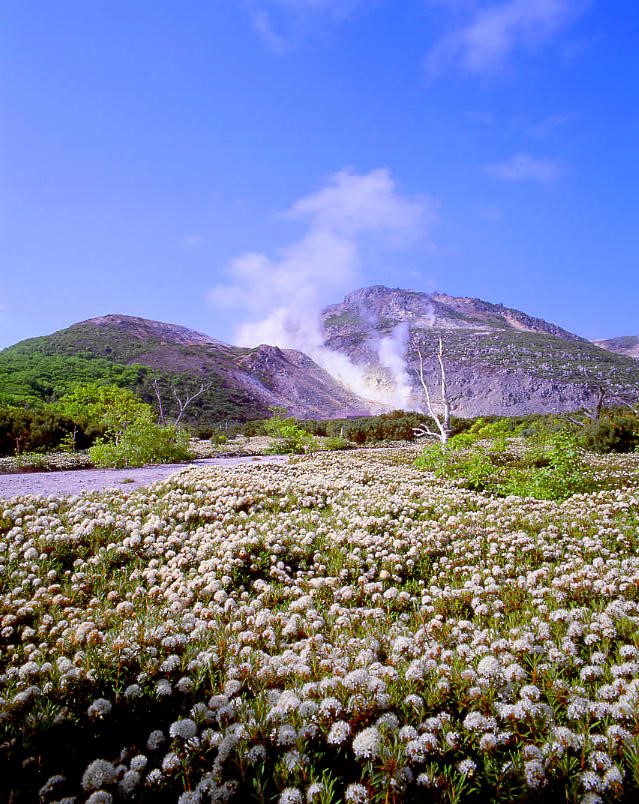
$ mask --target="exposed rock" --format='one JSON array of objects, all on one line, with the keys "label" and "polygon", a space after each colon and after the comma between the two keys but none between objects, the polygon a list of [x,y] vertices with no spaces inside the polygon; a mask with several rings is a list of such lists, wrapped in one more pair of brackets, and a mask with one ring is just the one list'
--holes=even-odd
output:
[{"label": "exposed rock", "polygon": [[598,346],[604,349],[633,358],[639,359],[639,336],[623,336],[610,339],[592,341]]},{"label": "exposed rock", "polygon": [[[608,389],[610,399],[616,394],[639,394],[639,365],[628,357],[606,353],[586,340],[555,325],[513,309],[472,298],[458,298],[439,293],[427,294],[413,291],[374,286],[349,293],[342,303],[329,306],[321,313],[326,346],[349,357],[353,363],[364,371],[372,392],[382,388],[387,394],[403,383],[404,389],[401,406],[421,408],[423,404],[421,387],[418,378],[418,352],[423,354],[425,375],[434,390],[439,377],[436,355],[438,339],[443,338],[445,364],[451,396],[456,397],[454,412],[462,416],[490,415],[519,415],[536,412],[559,412],[588,407],[595,403],[600,385]],[[388,351],[393,347],[393,361],[389,360]],[[397,365],[405,366],[399,378]]]}]

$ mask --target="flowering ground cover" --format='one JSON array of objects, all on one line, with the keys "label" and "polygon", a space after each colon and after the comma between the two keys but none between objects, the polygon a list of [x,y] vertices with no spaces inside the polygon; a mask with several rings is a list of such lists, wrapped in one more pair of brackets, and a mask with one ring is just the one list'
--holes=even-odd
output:
[{"label": "flowering ground cover", "polygon": [[415,449],[319,455],[282,466],[188,469],[148,489],[68,498],[23,497],[0,502],[0,800],[25,801],[259,802],[540,801],[637,801],[639,790],[639,455],[591,459],[600,490],[556,502],[479,494],[412,467]]}]

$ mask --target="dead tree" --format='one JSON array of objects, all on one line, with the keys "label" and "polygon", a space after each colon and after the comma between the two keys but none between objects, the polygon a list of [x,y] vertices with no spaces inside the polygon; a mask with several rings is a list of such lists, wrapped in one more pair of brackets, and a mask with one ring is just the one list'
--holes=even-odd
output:
[{"label": "dead tree", "polygon": [[[413,429],[416,437],[429,437],[437,439],[443,448],[445,448],[452,431],[450,420],[452,409],[455,399],[451,397],[448,392],[446,376],[443,360],[443,344],[440,336],[438,343],[437,359],[439,364],[439,383],[440,399],[433,401],[429,388],[424,375],[424,363],[422,353],[418,349],[419,363],[419,377],[424,393],[428,413],[435,423],[437,431],[431,430],[427,423]],[[439,411],[434,408],[439,407]]]},{"label": "dead tree", "polygon": [[183,416],[189,404],[207,391],[212,387],[212,383],[206,384],[202,383],[198,391],[188,397],[183,401],[178,395],[174,385],[171,385],[171,390],[178,404],[179,413],[174,422],[175,426],[178,427]]},{"label": "dead tree", "polygon": [[[197,391],[183,399],[178,394],[174,383],[171,383],[170,388],[178,406],[178,414],[173,423],[175,427],[179,427],[180,423],[187,408],[192,402],[206,392],[212,387],[212,383],[202,383]],[[159,414],[159,423],[164,426],[166,422],[159,384],[157,377],[152,384],[158,402]]]},{"label": "dead tree", "polygon": [[580,427],[585,427],[589,424],[595,424],[600,421],[604,410],[604,400],[608,398],[610,407],[615,405],[628,408],[634,415],[639,415],[639,405],[627,396],[611,391],[608,387],[600,385],[596,391],[596,401],[591,410],[587,410],[582,414],[584,418],[578,419],[571,417],[567,417],[570,422]]},{"label": "dead tree", "polygon": [[164,413],[163,404],[158,381],[157,378],[154,378],[152,384],[156,397],[158,404],[158,423],[162,426],[166,426],[166,421]]}]

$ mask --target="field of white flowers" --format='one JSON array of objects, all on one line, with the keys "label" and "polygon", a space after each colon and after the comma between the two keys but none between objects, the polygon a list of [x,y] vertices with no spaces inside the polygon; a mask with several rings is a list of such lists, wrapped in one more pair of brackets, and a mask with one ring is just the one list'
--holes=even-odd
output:
[{"label": "field of white flowers", "polygon": [[639,456],[593,459],[603,490],[558,503],[510,497],[498,499],[464,490],[413,467],[414,449],[317,455],[283,466],[189,469],[148,489],[68,498],[22,497],[0,503],[0,801],[270,802],[639,801]]}]

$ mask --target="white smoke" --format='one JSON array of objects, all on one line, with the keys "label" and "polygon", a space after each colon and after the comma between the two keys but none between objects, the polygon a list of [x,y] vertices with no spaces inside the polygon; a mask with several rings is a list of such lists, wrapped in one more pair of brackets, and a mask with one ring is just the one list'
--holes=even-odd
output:
[{"label": "white smoke", "polygon": [[330,373],[359,395],[392,406],[397,399],[407,399],[405,368],[400,368],[401,339],[408,337],[399,333],[380,349],[397,387],[391,392],[371,382],[364,371],[345,356],[325,348],[320,316],[322,307],[365,282],[362,266],[362,249],[373,247],[377,252],[414,245],[425,238],[436,218],[437,202],[427,197],[409,198],[399,193],[387,169],[375,169],[365,175],[346,169],[331,176],[321,190],[297,201],[287,213],[289,219],[306,221],[308,227],[302,237],[280,250],[276,258],[253,252],[236,257],[227,268],[228,281],[212,288],[206,296],[217,308],[234,309],[243,317],[234,334],[233,342],[250,346],[265,343],[304,351]]},{"label": "white smoke", "polygon": [[394,384],[394,390],[392,396],[392,406],[398,409],[407,409],[411,408],[412,386],[407,367],[407,355],[409,336],[409,327],[407,322],[403,321],[395,327],[390,335],[382,338],[378,345],[378,356],[381,365],[388,369]]}]

